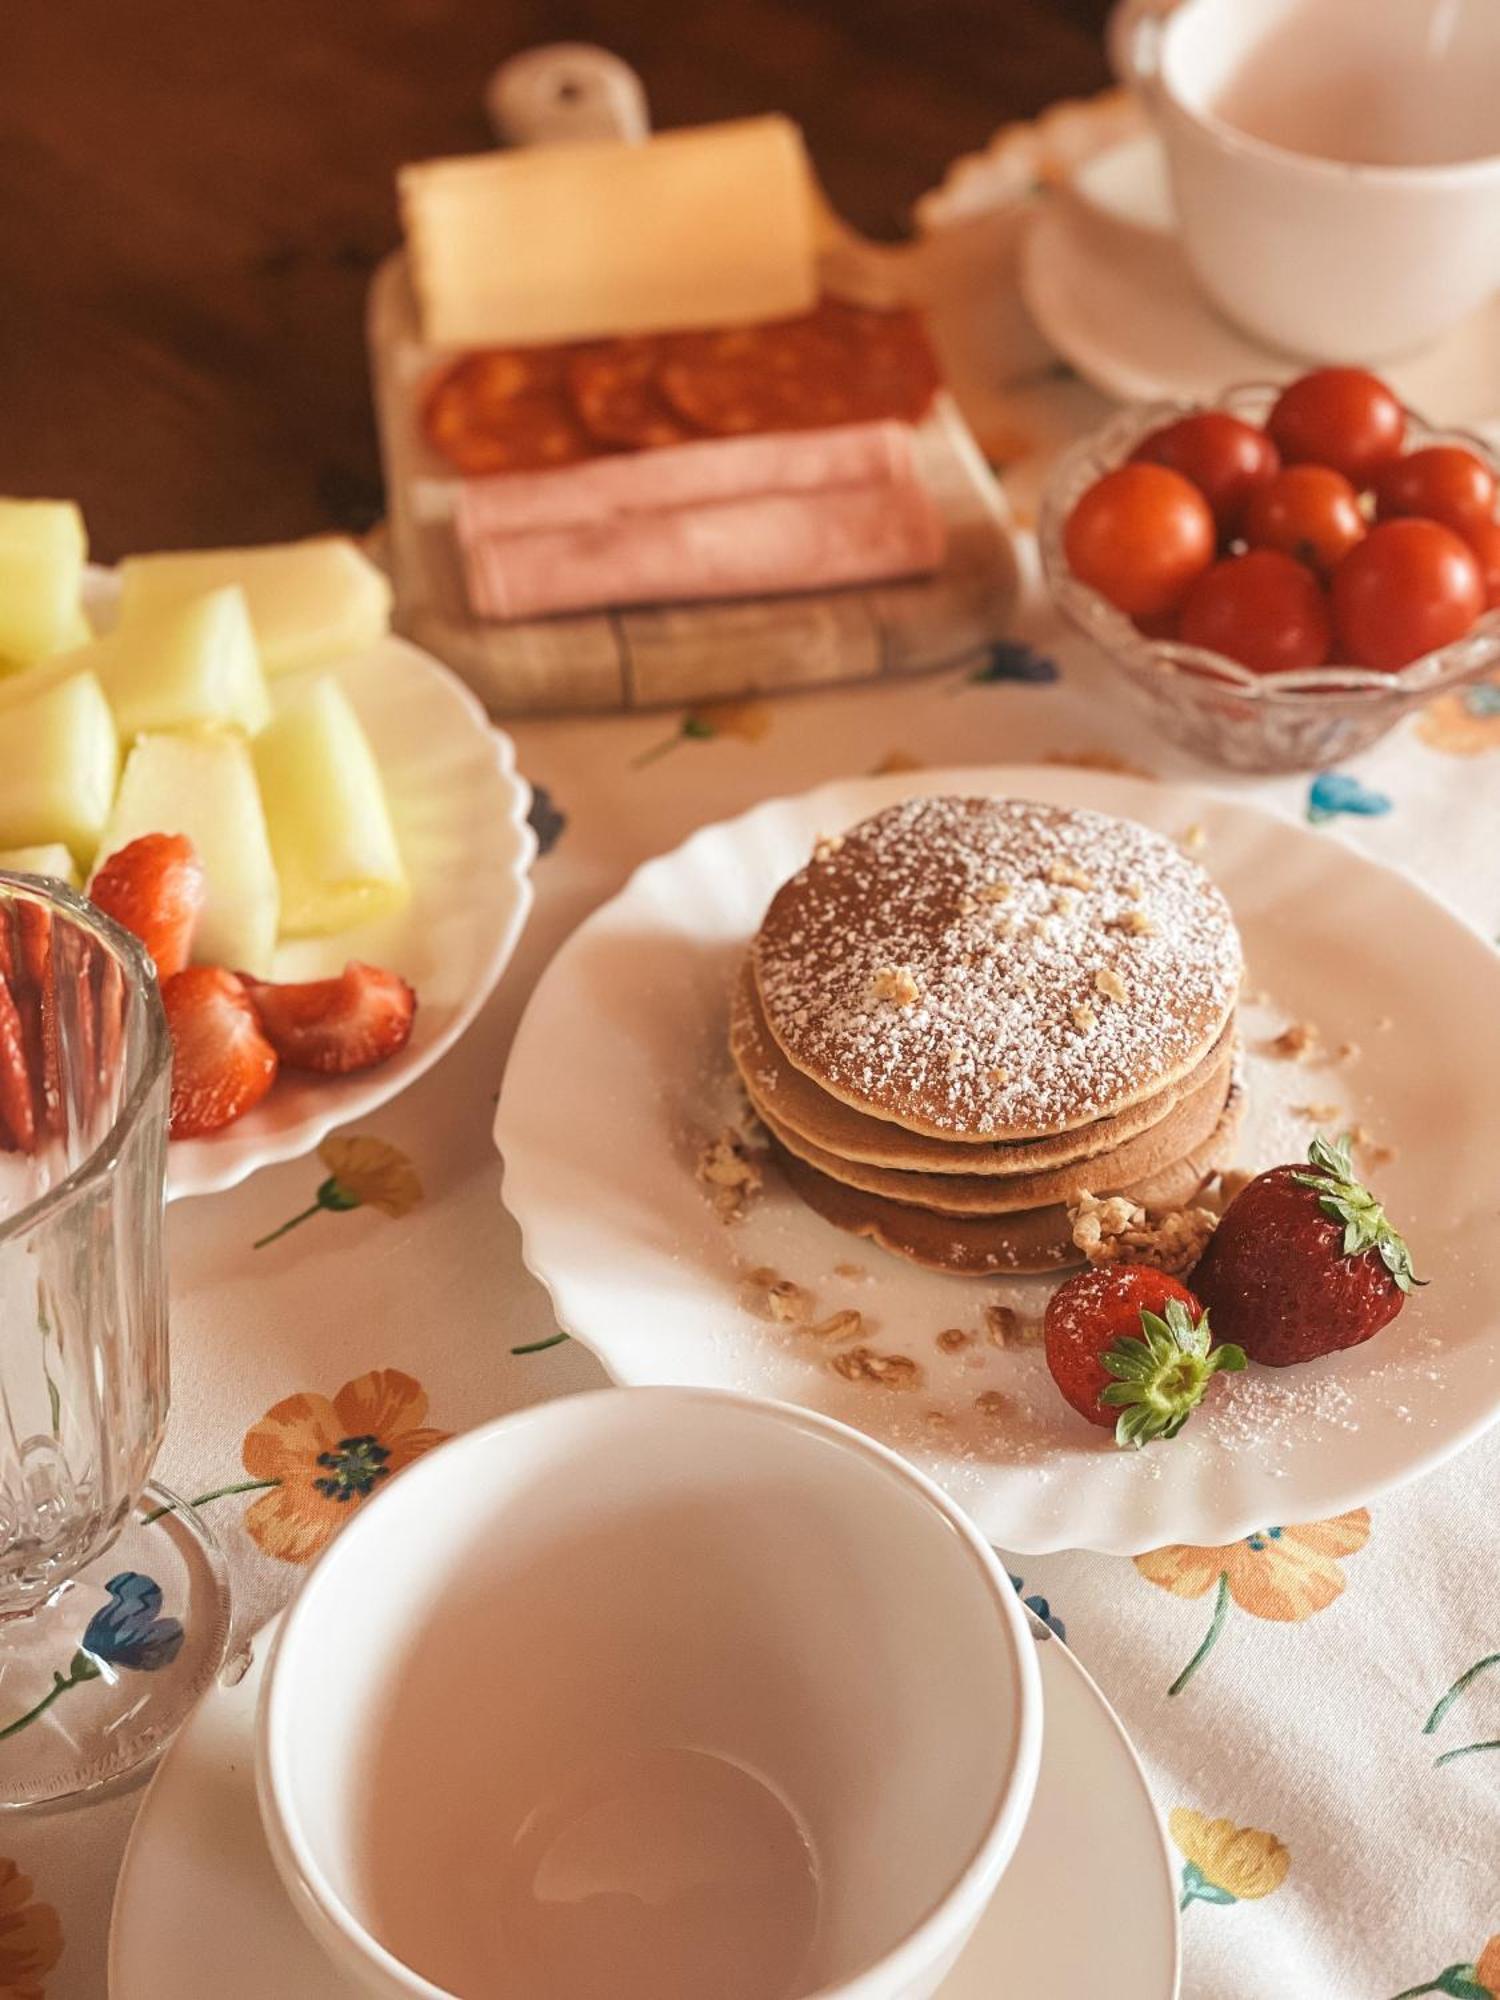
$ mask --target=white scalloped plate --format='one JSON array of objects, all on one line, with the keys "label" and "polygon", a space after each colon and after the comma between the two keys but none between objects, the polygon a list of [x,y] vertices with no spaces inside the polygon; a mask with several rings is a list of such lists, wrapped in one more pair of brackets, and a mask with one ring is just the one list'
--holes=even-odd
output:
[{"label": "white scalloped plate", "polygon": [[[377,1069],[338,1080],[283,1075],[258,1108],[222,1132],[201,1139],[174,1141],[168,1150],[168,1200],[229,1189],[261,1168],[302,1156],[337,1126],[365,1116],[403,1091],[436,1063],[471,1023],[507,964],[531,906],[529,872],[536,841],[527,821],[530,789],[516,771],[513,746],[454,673],[408,642],[393,637],[325,669],[342,685],[369,735],[381,768],[412,890],[404,910],[389,918],[326,938],[285,943],[276,953],[272,976],[289,981],[333,975],[351,958],[388,966],[415,986],[419,1003],[412,1036],[404,1051]],[[89,607],[108,616],[116,592],[108,572],[91,573]]]},{"label": "white scalloped plate", "polygon": [[[620,1382],[720,1385],[821,1408],[902,1450],[962,1502],[997,1546],[1033,1554],[1071,1546],[1130,1554],[1171,1541],[1224,1543],[1267,1523],[1324,1518],[1433,1467],[1500,1415],[1500,1241],[1494,1161],[1500,1106],[1493,1023],[1500,1015],[1500,955],[1409,878],[1360,856],[1335,838],[1187,788],[1049,767],[925,773],[836,784],[702,830],[674,852],[648,864],[564,946],[537,987],[515,1044],[496,1121],[508,1205],[522,1227],[526,1262],[549,1288],[559,1317]],[[1371,1344],[1303,1367],[1222,1378],[1178,1441],[1129,1455],[1059,1401],[1037,1349],[938,1351],[934,1336],[949,1326],[977,1327],[985,1300],[1010,1301],[1035,1320],[1048,1293],[1045,1281],[967,1281],[916,1270],[821,1221],[775,1181],[741,1225],[719,1223],[692,1178],[695,1146],[734,1110],[723,1046],[728,978],[775,887],[805,860],[813,841],[907,795],[959,791],[1016,794],[1123,814],[1176,836],[1196,821],[1208,836],[1200,856],[1231,899],[1263,1003],[1244,1007],[1249,1105],[1240,1163],[1255,1169],[1300,1155],[1313,1126],[1293,1106],[1333,1102],[1396,1151],[1378,1183],[1431,1285]],[[765,1264],[812,1290],[820,1311],[858,1307],[875,1349],[919,1358],[926,1382],[916,1393],[842,1382],[812,1339],[756,1319],[741,1300],[742,1272]],[[1316,1023],[1328,1047],[1357,1043],[1359,1058],[1320,1066],[1270,1058],[1263,1043],[1290,1020]],[[992,1388],[1011,1398],[1006,1418],[985,1420],[974,1398]]]}]

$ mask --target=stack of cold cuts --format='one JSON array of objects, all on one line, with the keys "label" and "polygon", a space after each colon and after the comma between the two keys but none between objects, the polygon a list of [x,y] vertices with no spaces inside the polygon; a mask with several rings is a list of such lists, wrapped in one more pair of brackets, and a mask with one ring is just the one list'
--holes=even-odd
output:
[{"label": "stack of cold cuts", "polygon": [[1077,1261],[1069,1210],[1084,1195],[1125,1194],[1152,1210],[1184,1205],[1230,1160],[1240,1112],[1234,1029],[1243,958],[1233,919],[1216,885],[1177,845],[1130,821],[1025,801],[941,797],[906,801],[819,845],[811,861],[779,889],[751,946],[731,1005],[731,1054],[790,1187],[826,1219],[922,1265],[970,1276],[1049,1271]]},{"label": "stack of cold cuts", "polygon": [[937,364],[918,317],[908,310],[876,311],[826,298],[809,314],[751,325],[558,345],[499,348],[470,353],[441,371],[425,393],[422,426],[429,446],[464,477],[455,508],[469,603],[480,617],[508,620],[613,606],[772,594],[873,582],[933,572],[943,561],[945,534],[939,509],[922,475],[914,429],[939,387]]}]

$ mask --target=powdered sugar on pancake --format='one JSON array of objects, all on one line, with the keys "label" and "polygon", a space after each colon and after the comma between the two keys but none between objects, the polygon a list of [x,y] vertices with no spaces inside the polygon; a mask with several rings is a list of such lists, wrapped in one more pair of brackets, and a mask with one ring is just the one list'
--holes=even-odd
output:
[{"label": "powdered sugar on pancake", "polygon": [[1021,800],[935,798],[904,801],[829,842],[775,895],[753,949],[755,972],[767,1023],[790,1060],[834,1094],[877,1116],[939,1135],[1021,1139],[1064,1130],[1121,1109],[1183,1074],[1212,1044],[1233,1010],[1242,971],[1240,944],[1227,904],[1206,873],[1172,843],[1133,822]]}]

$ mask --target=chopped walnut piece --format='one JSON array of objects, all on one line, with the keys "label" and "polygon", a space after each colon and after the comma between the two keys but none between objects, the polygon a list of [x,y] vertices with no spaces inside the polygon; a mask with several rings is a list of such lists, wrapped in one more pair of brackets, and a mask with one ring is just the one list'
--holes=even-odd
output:
[{"label": "chopped walnut piece", "polygon": [[1352,1041],[1345,1041],[1338,1046],[1334,1056],[1335,1062],[1345,1062],[1357,1060],[1360,1053],[1359,1045]]},{"label": "chopped walnut piece", "polygon": [[1109,1265],[1121,1262],[1145,1264],[1178,1276],[1195,1266],[1220,1218],[1207,1207],[1190,1207],[1164,1211],[1154,1217],[1123,1195],[1100,1200],[1085,1191],[1071,1208],[1072,1240],[1090,1265]]},{"label": "chopped walnut piece", "polygon": [[920,990],[910,971],[904,968],[886,967],[876,972],[871,983],[871,992],[874,999],[892,1002],[901,1007],[914,1005],[920,997]]},{"label": "chopped walnut piece", "polygon": [[1003,881],[980,885],[977,890],[978,900],[987,903],[998,903],[1009,899],[1013,893],[1012,885]]},{"label": "chopped walnut piece", "polygon": [[966,1329],[959,1327],[949,1327],[940,1331],[936,1336],[936,1345],[942,1352],[951,1353],[960,1351],[972,1344],[974,1336]]},{"label": "chopped walnut piece", "polygon": [[923,1372],[915,1361],[905,1355],[881,1355],[862,1345],[846,1350],[833,1358],[829,1365],[833,1372],[852,1383],[866,1381],[893,1388],[908,1389],[919,1387],[923,1379]]},{"label": "chopped walnut piece", "polygon": [[1308,1022],[1294,1022],[1267,1043],[1267,1053],[1281,1058],[1294,1061],[1309,1061],[1319,1049],[1320,1041],[1317,1029]]},{"label": "chopped walnut piece", "polygon": [[1070,914],[1076,906],[1078,899],[1075,893],[1067,889],[1059,889],[1053,893],[1050,907],[1053,914],[1063,916]]},{"label": "chopped walnut piece", "polygon": [[1315,1124],[1330,1124],[1340,1117],[1342,1108],[1336,1103],[1319,1102],[1295,1105],[1291,1107],[1293,1115],[1303,1118]]},{"label": "chopped walnut piece", "polygon": [[1014,1308],[990,1301],[982,1308],[987,1338],[992,1345],[1002,1349],[1015,1342],[1019,1326],[1019,1317]]},{"label": "chopped walnut piece", "polygon": [[1122,1003],[1129,999],[1128,990],[1119,974],[1106,966],[1095,973],[1094,988],[1104,996]]},{"label": "chopped walnut piece", "polygon": [[1087,1032],[1096,1025],[1097,1017],[1093,1008],[1081,1002],[1071,1008],[1071,1018],[1074,1026],[1081,1032]]},{"label": "chopped walnut piece", "polygon": [[1120,893],[1129,900],[1136,901],[1140,900],[1144,892],[1142,884],[1137,880],[1132,878],[1127,880],[1120,885]]},{"label": "chopped walnut piece", "polygon": [[1106,928],[1119,930],[1133,936],[1149,936],[1157,934],[1157,927],[1150,917],[1136,908],[1106,920]]},{"label": "chopped walnut piece", "polygon": [[930,1430],[940,1433],[946,1433],[953,1429],[953,1421],[947,1412],[939,1408],[934,1407],[923,1411],[923,1423]]},{"label": "chopped walnut piece", "polygon": [[1376,1140],[1365,1126],[1358,1124],[1350,1131],[1349,1138],[1354,1149],[1369,1166],[1378,1166],[1390,1163],[1396,1156],[1395,1149]]},{"label": "chopped walnut piece", "polygon": [[998,1088],[1004,1088],[1010,1081],[1010,1071],[1003,1066],[995,1066],[988,1071],[988,1078],[991,1084]]},{"label": "chopped walnut piece", "polygon": [[841,834],[835,835],[819,835],[815,842],[813,852],[814,858],[819,861],[827,861],[840,852],[845,843],[845,836]]},{"label": "chopped walnut piece", "polygon": [[1007,939],[1015,932],[1015,920],[1008,916],[1002,916],[991,925],[989,935],[995,939]]},{"label": "chopped walnut piece", "polygon": [[848,1262],[839,1262],[834,1267],[834,1275],[848,1281],[866,1281],[870,1275],[864,1266]]},{"label": "chopped walnut piece", "polygon": [[760,1317],[788,1325],[801,1325],[807,1318],[812,1306],[811,1295],[803,1288],[769,1267],[758,1267],[750,1272],[745,1279],[742,1288],[745,1305]]},{"label": "chopped walnut piece", "polygon": [[852,1339],[862,1334],[865,1330],[863,1316],[858,1310],[846,1308],[833,1313],[818,1323],[806,1326],[804,1330],[812,1337],[831,1343]]},{"label": "chopped walnut piece", "polygon": [[721,1220],[727,1223],[741,1219],[763,1188],[764,1178],[761,1165],[738,1133],[727,1127],[716,1138],[703,1142],[695,1164],[695,1177],[704,1188],[711,1204]]},{"label": "chopped walnut piece", "polygon": [[1201,824],[1196,822],[1189,825],[1179,837],[1179,845],[1184,849],[1190,851],[1200,851],[1207,843],[1207,832]]},{"label": "chopped walnut piece", "polygon": [[974,898],[964,894],[959,900],[957,906],[957,912],[960,917],[967,917],[973,915],[978,910],[978,905]]},{"label": "chopped walnut piece", "polygon": [[1093,879],[1075,865],[1064,861],[1052,863],[1048,868],[1046,878],[1052,884],[1063,885],[1083,891],[1091,891],[1095,886]]},{"label": "chopped walnut piece", "polygon": [[946,1060],[946,1067],[951,1070],[957,1069],[962,1064],[964,1051],[957,1043],[949,1048]]},{"label": "chopped walnut piece", "polygon": [[998,1390],[990,1389],[980,1393],[974,1400],[974,1407],[980,1414],[989,1417],[998,1417],[1007,1413],[1010,1408],[1010,1399]]}]

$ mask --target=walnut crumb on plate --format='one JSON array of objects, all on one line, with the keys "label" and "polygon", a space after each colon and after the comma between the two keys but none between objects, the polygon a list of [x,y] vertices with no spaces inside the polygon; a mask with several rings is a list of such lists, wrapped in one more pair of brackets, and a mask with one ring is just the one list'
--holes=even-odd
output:
[{"label": "walnut crumb on plate", "polygon": [[956,1353],[966,1348],[972,1343],[973,1335],[967,1330],[960,1327],[949,1327],[939,1331],[935,1338],[937,1347],[945,1353]]},{"label": "walnut crumb on plate", "polygon": [[863,1314],[857,1310],[846,1308],[834,1312],[815,1324],[809,1324],[804,1329],[809,1336],[830,1343],[834,1343],[856,1338],[865,1332]]},{"label": "walnut crumb on plate", "polygon": [[1286,1060],[1309,1061],[1320,1049],[1320,1039],[1317,1029],[1308,1022],[1293,1022],[1266,1044],[1267,1053]]},{"label": "walnut crumb on plate", "polygon": [[974,1407],[982,1415],[989,1417],[997,1417],[1006,1414],[1010,1407],[1010,1401],[1002,1392],[992,1389],[981,1392],[975,1399]]},{"label": "walnut crumb on plate", "polygon": [[716,1213],[726,1223],[740,1220],[763,1189],[764,1179],[761,1164],[740,1134],[726,1127],[715,1138],[703,1142],[695,1164],[695,1177],[703,1187]]},{"label": "walnut crumb on plate", "polygon": [[1073,1242],[1092,1266],[1126,1262],[1147,1265],[1180,1276],[1195,1265],[1220,1219],[1211,1209],[1196,1206],[1164,1211],[1153,1217],[1123,1195],[1100,1199],[1084,1191],[1070,1209]]},{"label": "walnut crumb on plate", "polygon": [[846,1350],[833,1358],[829,1365],[833,1372],[850,1382],[869,1382],[888,1387],[907,1389],[920,1387],[924,1373],[915,1361],[904,1355],[882,1355],[862,1344]]}]

